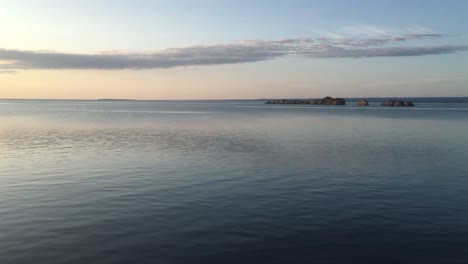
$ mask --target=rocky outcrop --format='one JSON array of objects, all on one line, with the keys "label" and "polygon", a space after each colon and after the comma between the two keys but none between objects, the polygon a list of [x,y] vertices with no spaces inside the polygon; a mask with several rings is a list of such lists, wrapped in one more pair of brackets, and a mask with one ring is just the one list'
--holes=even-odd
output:
[{"label": "rocky outcrop", "polygon": [[356,104],[359,106],[369,106],[369,102],[366,100],[362,99]]},{"label": "rocky outcrop", "polygon": [[345,105],[346,103],[345,99],[339,98],[325,97],[321,99],[310,99],[304,100],[286,99],[282,99],[270,100],[265,103],[267,104],[302,104],[323,105]]},{"label": "rocky outcrop", "polygon": [[391,100],[382,103],[381,106],[390,106],[407,107],[412,107],[415,105],[412,102],[408,101]]},{"label": "rocky outcrop", "polygon": [[346,103],[345,99],[340,98],[324,97],[324,98],[316,100],[316,104],[323,105],[345,105]]}]

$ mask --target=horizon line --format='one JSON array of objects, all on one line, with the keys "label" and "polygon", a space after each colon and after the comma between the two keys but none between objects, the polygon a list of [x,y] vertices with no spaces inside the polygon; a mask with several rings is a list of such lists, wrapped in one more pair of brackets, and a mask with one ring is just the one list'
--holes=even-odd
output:
[{"label": "horizon line", "polygon": [[[225,98],[211,99],[144,99],[122,98],[105,98],[85,99],[75,98],[77,99],[69,98],[0,98],[0,100],[46,100],[53,101],[51,100],[62,101],[99,101],[103,102],[120,101],[132,102],[139,101],[255,101],[270,100],[293,99],[319,99],[324,97],[281,97],[277,98],[239,98],[229,99]],[[377,96],[367,97],[363,96],[343,97],[337,97],[335,98],[352,99],[370,99],[407,98],[423,99],[430,98],[448,98],[452,99],[461,98],[468,98],[468,94],[464,96]]]}]

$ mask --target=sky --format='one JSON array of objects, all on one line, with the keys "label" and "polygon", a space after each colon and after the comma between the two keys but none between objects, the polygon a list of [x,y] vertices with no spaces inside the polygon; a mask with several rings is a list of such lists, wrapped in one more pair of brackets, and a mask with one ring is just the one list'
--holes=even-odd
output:
[{"label": "sky", "polygon": [[311,98],[327,96],[349,97],[468,96],[468,1],[460,0],[330,0],[326,1],[222,0],[99,0],[24,0],[20,1],[0,0],[0,98],[83,99],[113,98],[150,99],[245,99],[270,98]]}]

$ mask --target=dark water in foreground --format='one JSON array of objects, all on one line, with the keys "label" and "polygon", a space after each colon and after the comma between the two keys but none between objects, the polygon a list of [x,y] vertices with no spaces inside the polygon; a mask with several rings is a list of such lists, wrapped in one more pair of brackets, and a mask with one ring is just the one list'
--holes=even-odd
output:
[{"label": "dark water in foreground", "polygon": [[3,101],[0,105],[0,263],[254,263],[468,263],[468,104],[419,104],[413,109],[297,106],[268,106],[258,102],[196,102],[96,102],[74,101]]}]

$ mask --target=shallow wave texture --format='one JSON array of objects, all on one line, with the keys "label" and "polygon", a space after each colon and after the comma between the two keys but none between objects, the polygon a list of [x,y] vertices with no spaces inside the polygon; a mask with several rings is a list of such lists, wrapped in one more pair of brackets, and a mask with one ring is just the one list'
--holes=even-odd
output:
[{"label": "shallow wave texture", "polygon": [[417,103],[415,108],[387,108],[373,102],[369,107],[337,106],[266,105],[261,101],[140,101],[118,102],[39,100],[0,100],[0,264],[49,263],[364,263],[468,263],[468,159],[468,103]]}]

